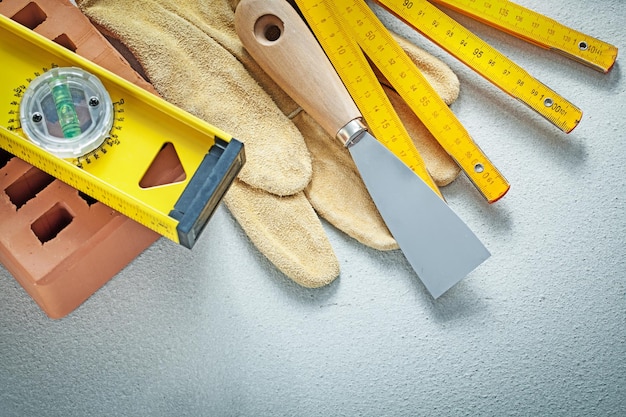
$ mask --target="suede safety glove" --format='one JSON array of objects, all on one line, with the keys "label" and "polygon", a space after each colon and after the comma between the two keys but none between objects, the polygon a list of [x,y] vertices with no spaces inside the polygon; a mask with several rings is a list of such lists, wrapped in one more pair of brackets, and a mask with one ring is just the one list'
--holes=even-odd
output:
[{"label": "suede safety glove", "polygon": [[[116,46],[127,50],[162,97],[200,118],[228,132],[245,144],[246,164],[224,198],[226,206],[256,247],[283,273],[302,286],[313,288],[329,284],[339,275],[339,264],[318,215],[359,242],[379,250],[390,250],[398,248],[370,198],[346,149],[334,138],[329,137],[304,111],[265,74],[244,49],[234,30],[234,10],[239,0],[77,0],[78,6]],[[436,183],[443,186],[454,180],[460,169],[394,92],[386,89]],[[459,91],[459,80],[446,65],[405,40],[398,40],[448,104],[455,100]]]}]

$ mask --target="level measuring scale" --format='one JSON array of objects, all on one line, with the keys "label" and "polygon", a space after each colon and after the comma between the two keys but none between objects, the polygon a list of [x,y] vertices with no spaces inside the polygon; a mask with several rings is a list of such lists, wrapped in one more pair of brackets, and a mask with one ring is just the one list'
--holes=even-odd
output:
[{"label": "level measuring scale", "polygon": [[79,158],[99,148],[110,135],[114,119],[113,103],[108,93],[98,78],[79,68],[54,68],[33,80],[26,90],[20,104],[20,124],[26,136],[40,147],[61,158]]},{"label": "level measuring scale", "polygon": [[[245,162],[244,145],[227,133],[169,103],[11,20],[0,15],[0,54],[3,64],[0,71],[3,81],[0,91],[0,115],[4,114],[7,119],[0,119],[0,147],[36,167],[177,243],[191,248]],[[181,174],[173,180],[146,184],[144,180],[149,172],[175,170]],[[168,164],[160,165],[165,153]]]}]

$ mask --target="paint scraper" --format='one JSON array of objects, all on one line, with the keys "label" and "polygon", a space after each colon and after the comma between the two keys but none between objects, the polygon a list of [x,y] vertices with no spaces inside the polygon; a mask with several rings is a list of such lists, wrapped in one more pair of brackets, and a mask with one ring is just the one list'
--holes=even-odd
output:
[{"label": "paint scraper", "polygon": [[236,30],[244,46],[261,67],[308,113],[332,136],[337,138],[347,147],[376,206],[403,253],[432,296],[437,298],[462,279],[490,256],[489,252],[471,230],[445,202],[415,173],[368,132],[357,107],[315,38],[297,12],[284,0],[242,0],[236,9],[235,20]]}]

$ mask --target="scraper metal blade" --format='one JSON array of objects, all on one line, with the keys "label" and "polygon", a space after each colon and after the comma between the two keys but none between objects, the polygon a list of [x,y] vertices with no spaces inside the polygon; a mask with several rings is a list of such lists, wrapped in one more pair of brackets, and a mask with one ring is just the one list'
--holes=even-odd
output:
[{"label": "scraper metal blade", "polygon": [[390,231],[398,243],[408,261],[433,297],[437,298],[466,276],[489,257],[490,253],[459,216],[401,161],[369,133],[364,132],[358,142],[348,148],[366,186],[374,202]]}]

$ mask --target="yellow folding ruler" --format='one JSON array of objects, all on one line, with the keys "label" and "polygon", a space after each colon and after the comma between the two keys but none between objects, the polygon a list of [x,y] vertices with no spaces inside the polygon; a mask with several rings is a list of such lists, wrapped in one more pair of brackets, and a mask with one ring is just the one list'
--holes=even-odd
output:
[{"label": "yellow folding ruler", "polygon": [[[374,0],[379,4],[437,44],[508,94],[524,103],[566,133],[571,132],[578,124],[582,117],[582,111],[560,95],[533,77],[525,70],[426,0]],[[617,53],[616,48],[575,31],[557,23],[553,20],[505,0],[432,0],[482,21],[537,44],[563,51],[591,65],[608,69],[614,64]]]},{"label": "yellow folding ruler", "polygon": [[347,88],[376,137],[404,161],[410,139],[398,141],[399,133],[392,139],[387,139],[390,131],[400,132],[404,129],[378,81],[363,52],[378,68],[447,152],[451,155],[482,194],[490,203],[498,200],[509,190],[509,184],[486,155],[482,151],[453,113],[424,77],[365,3],[360,0],[295,0],[298,6]]},{"label": "yellow folding ruler", "polygon": [[317,37],[322,33],[328,34],[320,42],[324,49],[333,48],[337,51],[337,55],[327,54],[332,62],[362,114],[373,134],[434,190],[442,198],[441,192],[428,172],[422,158],[383,89],[356,41],[350,32],[348,27],[344,27],[334,12],[331,5],[320,2],[297,1],[299,7],[305,12],[309,11],[309,4],[316,15],[306,12],[305,16]]},{"label": "yellow folding ruler", "polygon": [[[606,74],[614,66],[618,53],[618,48],[612,45],[564,25],[554,20],[522,6],[506,0],[492,0],[488,1],[470,0],[430,0],[434,2],[459,12],[538,46],[555,51]],[[411,5],[408,1],[405,7]]]},{"label": "yellow folding ruler", "polygon": [[[176,242],[191,248],[245,161],[243,144],[226,133],[195,117],[7,18],[0,15],[0,55],[2,59],[0,97],[0,138],[0,147],[84,193]],[[174,181],[145,182],[146,176],[151,169],[174,169],[170,166],[158,166],[163,151],[175,154],[180,163],[174,170],[178,173]]]}]

